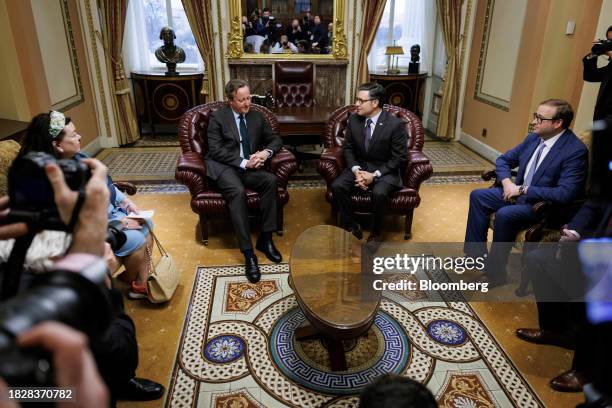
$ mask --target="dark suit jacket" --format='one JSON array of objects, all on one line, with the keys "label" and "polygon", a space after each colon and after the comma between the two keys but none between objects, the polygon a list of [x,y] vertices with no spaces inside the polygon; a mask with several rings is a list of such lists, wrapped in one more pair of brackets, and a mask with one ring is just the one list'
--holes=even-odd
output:
[{"label": "dark suit jacket", "polygon": [[[205,159],[208,177],[216,180],[221,173],[229,168],[240,169],[240,164],[242,160],[240,156],[240,137],[232,109],[229,105],[212,113],[207,130],[208,143],[209,149]],[[268,122],[262,114],[251,109],[245,116],[251,153],[261,150],[268,149],[275,153],[282,147],[282,141],[272,130]]]},{"label": "dark suit jacket", "polygon": [[[583,194],[588,167],[588,151],[586,147],[575,135],[571,130],[567,129],[560,137],[538,167],[531,184],[526,195],[526,202],[535,202],[545,200],[562,203],[569,203]],[[512,169],[518,166],[518,172],[516,180],[517,185],[523,184],[527,165],[540,141],[539,135],[530,132],[522,143],[497,158],[496,165],[497,180],[502,180],[510,177]]]},{"label": "dark suit jacket", "polygon": [[612,215],[612,204],[607,202],[595,200],[587,200],[573,218],[568,225],[569,229],[577,231],[580,235],[581,239],[588,238],[600,238],[606,236],[606,231]]},{"label": "dark suit jacket", "polygon": [[598,58],[587,58],[586,55],[583,59],[583,80],[589,82],[601,82],[601,83],[594,111],[594,120],[599,120],[612,115],[612,85],[610,79],[612,75],[612,62],[610,62],[605,67],[597,68],[597,62]]},{"label": "dark suit jacket", "polygon": [[401,187],[402,183],[400,171],[407,159],[407,135],[403,121],[383,110],[379,117],[367,151],[365,150],[364,137],[364,131],[366,118],[357,114],[352,114],[349,118],[343,148],[343,154],[349,171],[354,166],[358,165],[364,170],[371,172],[379,170],[381,174],[380,180],[393,185]]}]

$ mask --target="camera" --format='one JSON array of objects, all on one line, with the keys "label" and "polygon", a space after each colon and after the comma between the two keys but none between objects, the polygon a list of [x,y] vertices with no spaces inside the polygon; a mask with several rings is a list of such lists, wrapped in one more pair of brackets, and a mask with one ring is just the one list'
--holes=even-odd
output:
[{"label": "camera", "polygon": [[67,184],[71,189],[77,191],[85,186],[92,174],[85,163],[72,159],[57,160],[49,154],[42,152],[30,152],[16,160],[9,171],[8,178],[11,207],[18,210],[39,211],[56,207],[53,190],[45,172],[45,166],[50,163],[56,163],[62,171]]},{"label": "camera", "polygon": [[109,292],[104,286],[106,271],[106,264],[101,259],[92,263],[79,273],[67,271],[53,271],[35,276],[30,289],[0,304],[0,375],[10,386],[54,386],[53,366],[49,354],[42,350],[33,348],[21,349],[15,343],[16,336],[28,330],[40,322],[52,320],[64,323],[84,333],[93,341],[102,337],[108,329],[117,312],[113,308]]},{"label": "camera", "polygon": [[591,52],[595,55],[602,55],[609,51],[612,51],[612,40],[602,39],[596,41],[592,47]]}]

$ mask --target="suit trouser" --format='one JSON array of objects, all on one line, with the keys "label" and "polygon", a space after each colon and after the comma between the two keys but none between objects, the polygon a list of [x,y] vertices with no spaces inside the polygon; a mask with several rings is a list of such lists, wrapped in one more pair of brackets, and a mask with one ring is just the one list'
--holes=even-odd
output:
[{"label": "suit trouser", "polygon": [[260,199],[259,203],[262,219],[261,232],[272,232],[277,230],[277,180],[275,175],[265,170],[252,170],[240,171],[230,168],[220,174],[216,182],[224,198],[228,204],[230,216],[233,225],[234,231],[238,238],[240,250],[244,251],[253,248],[251,241],[248,214],[248,208],[245,187],[257,192]]},{"label": "suit trouser", "polygon": [[[355,186],[355,177],[353,173],[346,168],[341,175],[333,181],[331,188],[340,212],[340,224],[344,226],[349,226],[354,222],[353,215],[351,196],[354,192],[362,191],[360,188]],[[370,185],[372,194],[373,206],[373,222],[371,231],[375,234],[380,234],[382,230],[384,219],[388,205],[389,195],[391,192],[400,188],[393,185],[379,180]]]},{"label": "suit trouser", "polygon": [[[535,222],[537,218],[533,212],[531,204],[511,204],[503,200],[503,190],[500,186],[495,188],[477,189],[471,192],[464,248],[465,253],[474,257],[481,256],[487,252],[486,245],[490,214],[496,213],[493,232],[493,244],[487,258],[486,275],[493,279],[505,279],[505,269],[510,250],[518,232]],[[504,243],[499,245],[494,243]]]}]

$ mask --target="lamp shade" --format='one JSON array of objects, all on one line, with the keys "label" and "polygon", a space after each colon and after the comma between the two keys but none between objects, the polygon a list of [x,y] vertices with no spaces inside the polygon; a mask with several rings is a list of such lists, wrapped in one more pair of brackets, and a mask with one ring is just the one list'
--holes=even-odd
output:
[{"label": "lamp shade", "polygon": [[387,46],[386,48],[385,55],[403,55],[404,53],[403,49],[401,46],[397,46],[393,45],[394,46]]}]

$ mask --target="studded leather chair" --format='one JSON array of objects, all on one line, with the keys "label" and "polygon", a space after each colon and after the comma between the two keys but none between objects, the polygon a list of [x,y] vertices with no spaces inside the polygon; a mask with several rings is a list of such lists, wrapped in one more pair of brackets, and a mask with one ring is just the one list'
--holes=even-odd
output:
[{"label": "studded leather chair", "polygon": [[315,104],[314,93],[314,67],[312,63],[306,62],[275,62],[274,67],[274,95],[277,107],[310,107]]},{"label": "studded leather chair", "polygon": [[[178,135],[182,153],[177,162],[175,177],[178,182],[187,186],[191,194],[191,210],[199,215],[200,228],[204,245],[208,245],[208,223],[210,219],[223,217],[227,217],[227,207],[226,202],[213,181],[206,177],[206,169],[204,157],[208,151],[207,128],[211,113],[225,106],[226,102],[211,102],[206,104],[195,107],[183,114],[179,122]],[[271,159],[266,162],[265,168],[277,176],[278,221],[279,235],[283,229],[283,208],[290,198],[287,189],[288,178],[297,170],[297,162],[292,153],[282,147]],[[251,109],[262,113],[268,121],[273,131],[278,133],[279,129],[278,122],[274,114],[264,107],[253,104]],[[249,212],[258,212],[260,199],[257,192],[247,189],[246,193]]]},{"label": "studded leather chair", "polygon": [[[421,183],[429,178],[433,171],[432,165],[422,151],[424,143],[424,131],[420,119],[413,113],[403,108],[385,104],[382,109],[395,115],[406,123],[408,155],[405,167],[402,171],[403,188],[390,194],[388,214],[405,215],[404,239],[410,239],[414,208],[418,207],[420,203],[419,188]],[[356,111],[355,105],[348,105],[337,109],[331,114],[324,131],[324,138],[325,148],[319,161],[318,171],[324,178],[327,184],[326,199],[332,206],[332,215],[336,220],[337,214],[337,209],[331,188],[331,184],[342,172],[346,166],[342,150],[349,116]],[[355,192],[352,196],[352,203],[355,213],[371,213],[372,207],[371,192]]]}]

